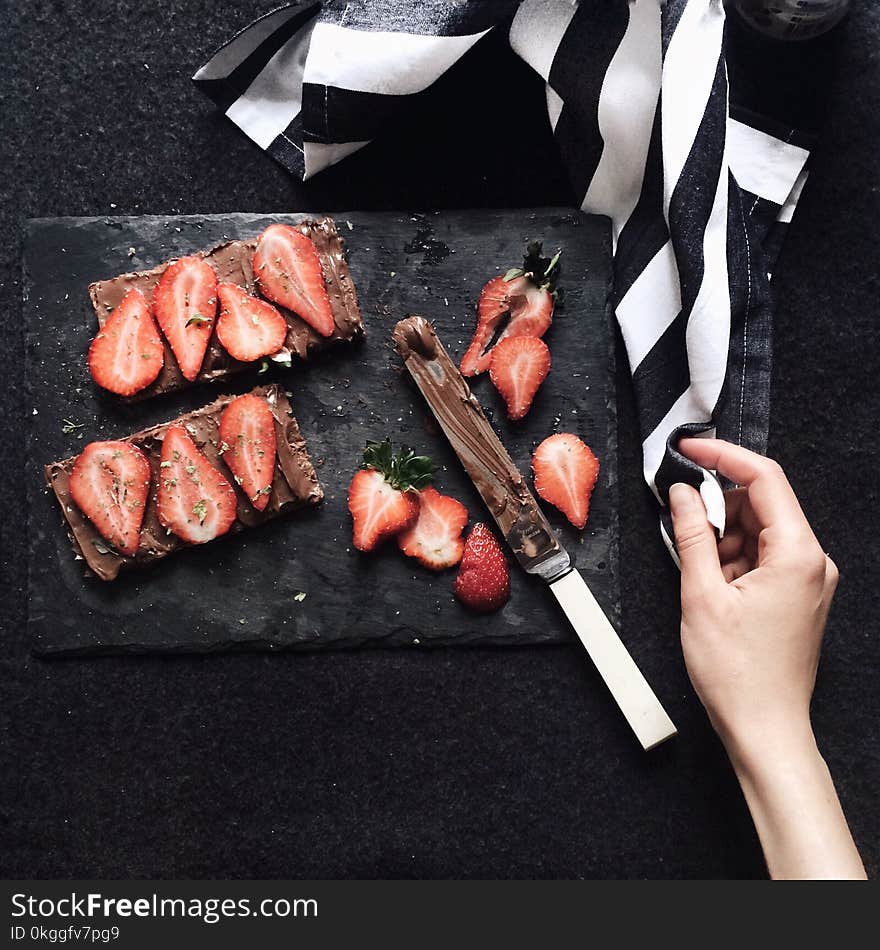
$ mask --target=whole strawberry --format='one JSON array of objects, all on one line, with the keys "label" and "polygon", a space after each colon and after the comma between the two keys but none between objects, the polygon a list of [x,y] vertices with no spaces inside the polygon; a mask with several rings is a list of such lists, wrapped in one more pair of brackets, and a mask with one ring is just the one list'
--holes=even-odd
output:
[{"label": "whole strawberry", "polygon": [[383,540],[396,534],[413,524],[419,513],[418,491],[432,481],[434,468],[429,457],[415,455],[412,450],[404,448],[395,455],[390,440],[380,442],[368,442],[363,457],[362,470],[357,472],[349,487],[348,504],[353,520],[353,544],[360,551],[370,551]]},{"label": "whole strawberry", "polygon": [[454,593],[459,600],[473,610],[486,613],[500,609],[507,601],[510,595],[509,569],[502,549],[490,529],[484,523],[478,523],[473,528],[465,543],[464,551],[454,587]]}]

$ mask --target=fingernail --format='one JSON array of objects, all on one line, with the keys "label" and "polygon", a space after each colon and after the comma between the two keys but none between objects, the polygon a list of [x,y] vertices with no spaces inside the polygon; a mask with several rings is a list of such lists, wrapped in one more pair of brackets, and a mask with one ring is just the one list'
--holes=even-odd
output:
[{"label": "fingernail", "polygon": [[698,493],[689,485],[684,483],[674,483],[669,490],[669,504],[673,515],[681,514],[694,508],[699,497]]}]

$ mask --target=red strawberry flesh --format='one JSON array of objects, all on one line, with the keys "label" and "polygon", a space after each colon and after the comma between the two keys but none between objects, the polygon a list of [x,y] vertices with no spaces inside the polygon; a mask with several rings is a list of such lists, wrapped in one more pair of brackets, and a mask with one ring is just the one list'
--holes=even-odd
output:
[{"label": "red strawberry flesh", "polygon": [[499,342],[492,350],[490,369],[490,377],[493,384],[505,400],[509,418],[514,421],[523,419],[530,408],[535,395],[548,374],[551,363],[550,350],[540,338],[527,337],[509,337]]},{"label": "red strawberry flesh", "polygon": [[[502,340],[515,337],[542,337],[551,324],[555,300],[561,292],[558,288],[560,250],[552,258],[542,256],[542,242],[534,241],[527,246],[522,265],[492,279],[483,287],[478,303],[478,320],[475,334],[460,364],[460,370],[463,376],[473,376],[489,370],[492,351]],[[507,315],[510,319],[502,328],[502,322]]]},{"label": "red strawberry flesh", "polygon": [[349,488],[348,503],[354,524],[353,533],[353,544],[360,551],[370,551],[380,542],[406,528],[417,518],[419,509],[415,493],[401,491],[392,487],[381,472],[373,470],[363,470],[356,473]]},{"label": "red strawberry flesh", "polygon": [[132,556],[138,551],[140,530],[143,520],[150,482],[150,464],[144,453],[134,445],[120,440],[90,443],[76,460],[69,481],[71,498],[107,542],[123,555]]},{"label": "red strawberry flesh", "polygon": [[172,350],[184,377],[191,382],[198,377],[211,336],[217,311],[217,279],[213,268],[203,258],[191,256],[178,259],[166,268],[153,292],[152,305],[155,317]]},{"label": "red strawberry flesh", "polygon": [[398,535],[398,545],[405,554],[416,559],[423,565],[433,570],[442,570],[457,564],[461,559],[464,547],[462,533],[467,522],[468,514],[466,507],[454,498],[443,495],[430,486],[419,492],[419,507],[417,520],[408,528]]},{"label": "red strawberry flesh", "polygon": [[[553,299],[550,293],[537,287],[523,276],[506,282],[502,276],[498,276],[487,283],[483,290],[478,307],[478,323],[475,335],[462,360],[460,370],[464,376],[473,376],[483,373],[489,368],[493,349],[499,342],[510,337],[523,336],[542,337],[552,323]],[[492,344],[493,338],[504,317],[509,314],[509,321]]]},{"label": "red strawberry flesh", "polygon": [[249,294],[241,287],[232,283],[219,283],[218,290],[220,310],[217,325],[217,336],[221,344],[234,359],[245,362],[250,362],[276,353],[283,347],[287,334],[287,322],[280,312],[272,305]]},{"label": "red strawberry flesh", "polygon": [[535,478],[535,489],[542,499],[560,509],[574,526],[581,529],[585,527],[589,511],[590,498],[598,477],[599,463],[591,449],[575,435],[570,433],[559,433],[545,439],[536,449],[532,461]]},{"label": "red strawberry flesh", "polygon": [[381,541],[410,527],[416,519],[419,511],[418,492],[429,485],[435,469],[429,457],[416,455],[411,449],[404,447],[395,454],[390,440],[386,439],[381,442],[368,441],[363,454],[363,464],[350,483],[348,502],[353,521],[353,543],[358,550],[369,551]]},{"label": "red strawberry flesh", "polygon": [[91,342],[88,357],[90,372],[96,383],[103,388],[120,396],[131,396],[154,382],[163,367],[164,359],[164,347],[146,298],[137,288],[130,288]]},{"label": "red strawberry flesh", "polygon": [[274,475],[276,458],[276,440],[274,420],[271,410],[265,400],[253,394],[246,394],[232,401],[223,412],[219,425],[220,450],[224,461],[255,509],[263,511],[269,502]]},{"label": "red strawberry flesh", "polygon": [[234,490],[226,479],[199,450],[183,424],[174,424],[167,429],[164,436],[161,454],[157,511],[160,523],[183,540],[195,544],[205,543],[227,532],[236,520],[236,498]]},{"label": "red strawberry flesh", "polygon": [[464,604],[473,610],[484,613],[496,611],[506,603],[510,595],[509,570],[503,551],[491,530],[485,524],[477,523],[466,540],[461,563],[454,587],[455,596]]},{"label": "red strawberry flesh", "polygon": [[298,230],[288,225],[274,224],[265,229],[258,240],[253,259],[253,271],[261,294],[268,299],[293,311],[322,336],[329,337],[336,330],[320,257],[313,242]]}]

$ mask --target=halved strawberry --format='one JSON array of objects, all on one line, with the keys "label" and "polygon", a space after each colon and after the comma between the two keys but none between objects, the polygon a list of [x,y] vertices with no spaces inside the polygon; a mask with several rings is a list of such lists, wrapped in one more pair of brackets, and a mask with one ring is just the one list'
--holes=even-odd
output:
[{"label": "halved strawberry", "polygon": [[236,283],[219,283],[218,288],[220,310],[217,326],[217,335],[221,344],[234,359],[249,362],[276,353],[283,347],[287,333],[287,322],[278,310],[269,303],[251,295]]},{"label": "halved strawberry", "polygon": [[492,612],[503,606],[510,597],[509,569],[503,551],[491,530],[484,523],[478,523],[473,528],[465,543],[461,564],[454,586],[454,595],[467,606],[478,612]]},{"label": "halved strawberry", "polygon": [[599,463],[591,449],[575,435],[570,433],[559,433],[545,439],[534,452],[532,463],[535,479],[535,488],[540,497],[561,510],[575,527],[583,529],[588,517],[590,497],[598,477]]},{"label": "halved strawberry", "polygon": [[232,486],[198,449],[184,426],[178,422],[168,428],[164,436],[161,455],[157,511],[160,523],[183,540],[195,544],[205,543],[227,532],[236,519],[236,497]]},{"label": "halved strawberry", "polygon": [[[484,372],[489,368],[492,350],[497,343],[507,338],[521,336],[542,337],[551,324],[554,305],[561,295],[558,286],[560,250],[551,258],[542,257],[542,242],[533,242],[528,245],[522,268],[514,268],[490,280],[482,289],[478,304],[478,321],[474,336],[460,364],[460,371],[465,376],[473,376]],[[507,314],[510,319],[499,333],[498,329]]]},{"label": "halved strawberry", "polygon": [[262,511],[268,504],[274,475],[276,456],[276,440],[274,420],[271,410],[265,400],[253,394],[246,394],[235,399],[224,409],[219,426],[220,449],[224,460],[232,472],[235,479],[256,509]]},{"label": "halved strawberry", "polygon": [[261,295],[295,312],[322,336],[329,337],[334,332],[335,324],[325,284],[323,269],[316,247],[310,239],[293,227],[281,224],[273,224],[266,228],[258,240],[253,259],[253,270]]},{"label": "halved strawberry", "polygon": [[169,343],[183,375],[189,381],[195,380],[201,368],[211,336],[217,309],[217,279],[213,268],[202,258],[192,256],[178,259],[166,268],[153,292],[152,299],[153,312],[162,331]]},{"label": "halved strawberry", "polygon": [[418,516],[418,492],[432,480],[434,468],[429,458],[415,455],[410,449],[404,449],[395,455],[388,439],[381,442],[368,442],[364,452],[362,468],[353,478],[349,488],[348,505],[353,518],[353,544],[360,551],[370,551],[381,541],[409,527]]},{"label": "halved strawberry", "polygon": [[89,369],[94,381],[103,388],[122,396],[130,396],[152,383],[160,373],[164,362],[164,348],[146,298],[139,289],[130,288],[93,339],[88,354]]},{"label": "halved strawberry", "polygon": [[400,533],[397,538],[400,549],[407,555],[415,558],[423,565],[433,570],[442,570],[457,564],[461,560],[464,544],[461,536],[468,519],[467,508],[454,498],[440,494],[437,490],[429,486],[420,491],[418,496],[419,506],[417,519],[411,526]]},{"label": "halved strawberry", "polygon": [[123,441],[90,442],[76,460],[69,481],[71,498],[107,542],[123,555],[132,556],[137,552],[141,527],[150,484],[150,465],[146,456],[138,447]]},{"label": "halved strawberry", "polygon": [[547,375],[551,364],[550,350],[540,338],[522,336],[506,338],[498,343],[491,352],[490,377],[493,384],[505,400],[510,420],[521,420],[528,412],[534,397]]}]

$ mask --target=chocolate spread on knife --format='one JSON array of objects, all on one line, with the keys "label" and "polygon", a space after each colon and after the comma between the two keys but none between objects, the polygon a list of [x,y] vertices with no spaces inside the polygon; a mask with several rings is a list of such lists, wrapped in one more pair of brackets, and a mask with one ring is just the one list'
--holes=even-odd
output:
[{"label": "chocolate spread on knife", "polygon": [[123,556],[115,552],[71,499],[68,480],[77,457],[49,464],[44,469],[47,482],[59,501],[74,548],[96,575],[103,580],[114,580],[122,570],[144,566],[177,550],[191,545],[166,530],[159,521],[157,507],[162,439],[169,425],[183,423],[199,449],[233,486],[237,497],[237,517],[229,533],[236,533],[307,505],[314,505],[322,500],[323,494],[305,444],[285,394],[277,384],[255,388],[252,393],[266,400],[274,417],[277,448],[276,466],[267,507],[262,513],[252,506],[223,461],[218,434],[220,418],[224,409],[236,396],[221,397],[205,407],[163,424],[136,433],[123,439],[141,448],[150,462],[151,482],[140,538],[140,547],[133,557]]},{"label": "chocolate spread on knife", "polygon": [[562,548],[524,480],[486,418],[477,400],[440,341],[428,320],[420,316],[409,316],[394,327],[392,338],[397,350],[452,446],[521,564],[526,568]]},{"label": "chocolate spread on knife", "polygon": [[[274,303],[287,321],[288,331],[285,346],[297,357],[304,359],[312,352],[340,342],[350,341],[363,334],[363,325],[355,289],[344,255],[344,245],[331,218],[325,217],[304,222],[294,226],[313,241],[320,259],[335,325],[334,333],[325,339],[292,311]],[[216,321],[200,372],[194,383],[190,383],[182,374],[168,342],[164,339],[164,367],[153,384],[124,401],[139,401],[159,394],[218,379],[249,368],[252,364],[236,361],[223,349],[216,337]],[[252,258],[257,242],[256,238],[246,241],[230,241],[192,255],[205,258],[215,271],[220,282],[233,282],[252,294],[257,292],[252,266]],[[167,261],[155,269],[122,274],[113,278],[92,283],[89,292],[99,325],[103,326],[112,311],[131,287],[139,288],[149,300],[162,274],[172,261]]]}]

